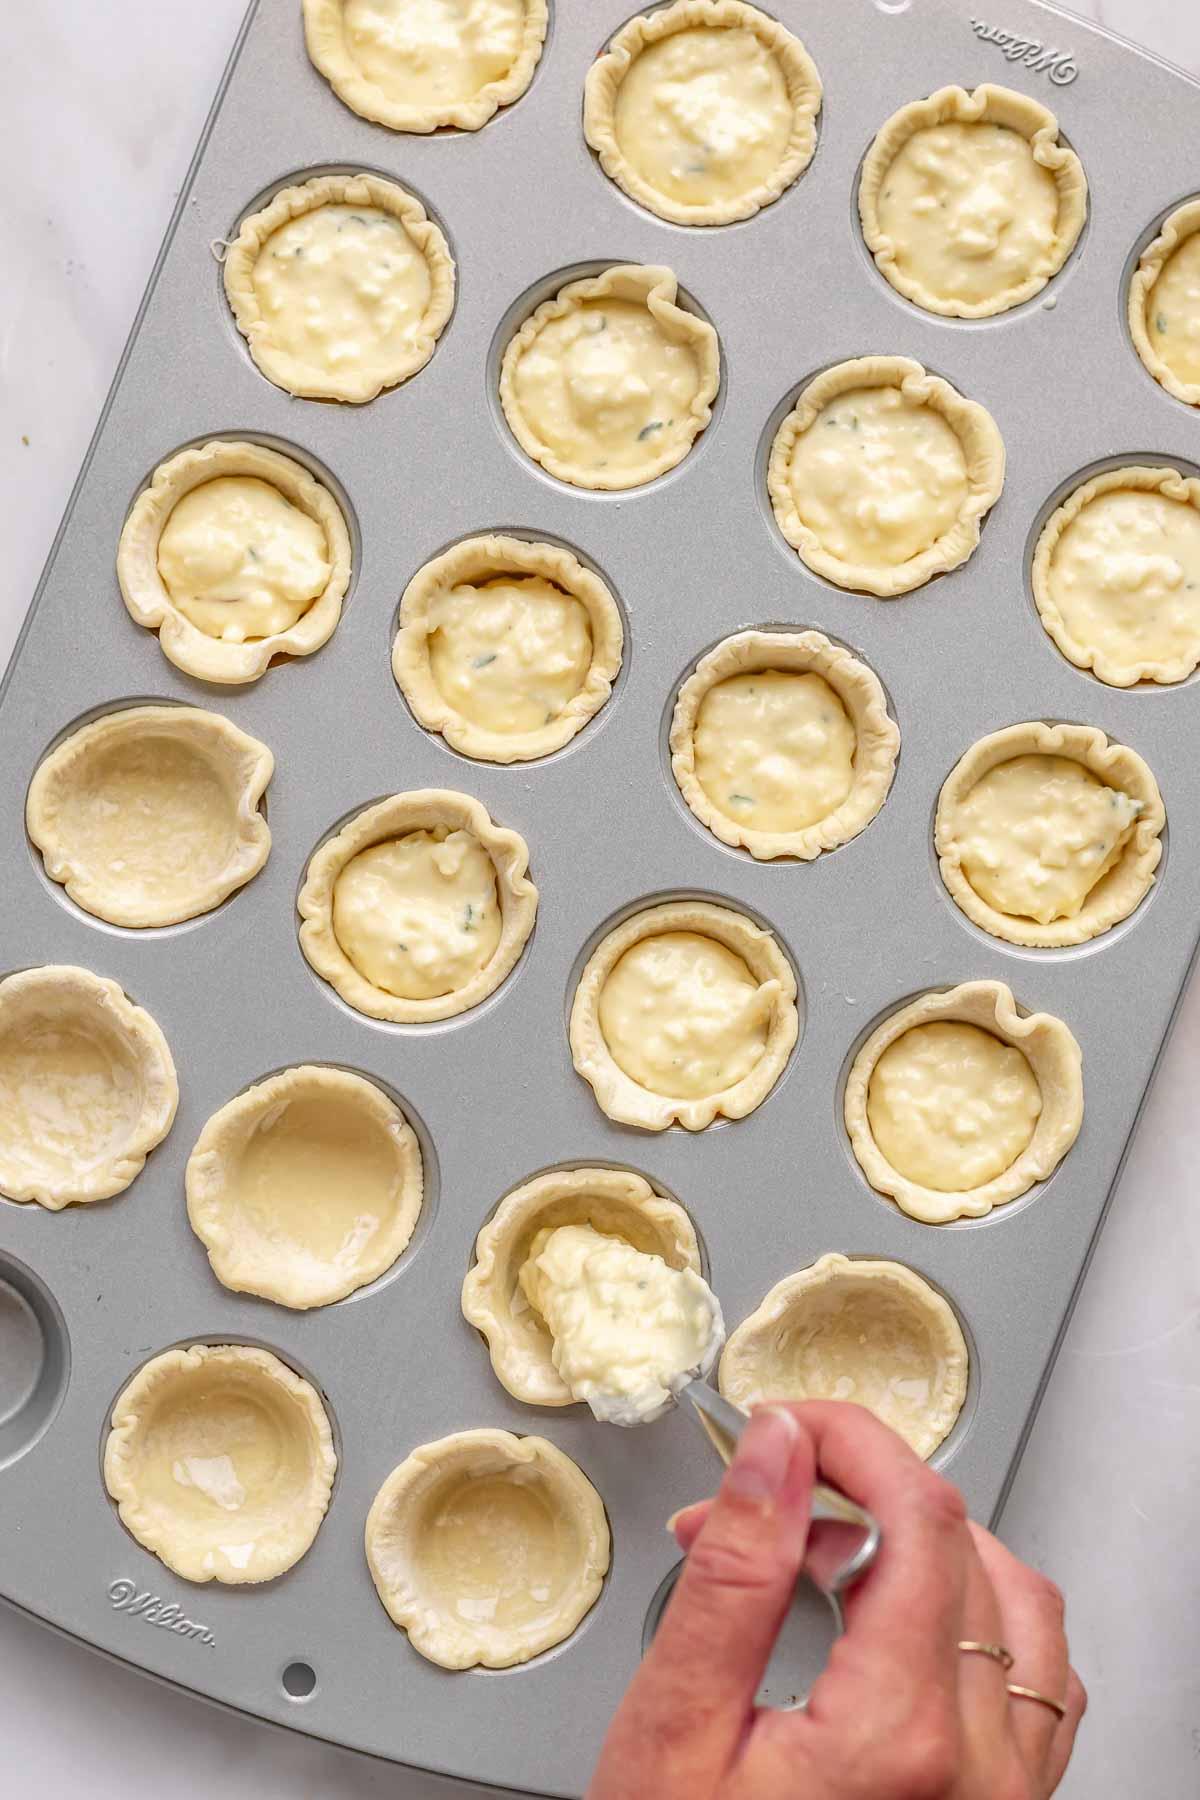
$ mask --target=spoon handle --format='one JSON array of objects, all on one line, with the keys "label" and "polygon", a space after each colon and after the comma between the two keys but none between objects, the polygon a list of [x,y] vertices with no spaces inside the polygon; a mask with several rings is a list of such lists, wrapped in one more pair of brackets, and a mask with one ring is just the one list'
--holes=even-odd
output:
[{"label": "spoon handle", "polygon": [[[859,1527],[865,1535],[853,1554],[839,1566],[826,1584],[829,1591],[838,1593],[855,1581],[870,1567],[879,1549],[882,1537],[881,1528],[873,1516],[846,1495],[818,1481],[812,1491],[812,1516],[814,1520],[835,1522]],[[731,1461],[737,1442],[750,1416],[728,1401],[705,1381],[696,1378],[685,1385],[678,1398],[688,1400],[700,1424],[726,1466]]]}]

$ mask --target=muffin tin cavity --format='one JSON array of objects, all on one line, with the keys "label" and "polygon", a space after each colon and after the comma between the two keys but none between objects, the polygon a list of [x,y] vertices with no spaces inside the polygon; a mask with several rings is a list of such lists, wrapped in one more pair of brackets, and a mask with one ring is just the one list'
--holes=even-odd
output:
[{"label": "muffin tin cavity", "polygon": [[23,1263],[5,1253],[0,1253],[0,1472],[29,1453],[54,1421],[66,1392],[71,1364],[70,1343],[66,1324],[56,1300],[39,1277]]},{"label": "muffin tin cavity", "polygon": [[1136,265],[1128,277],[1126,319],[1134,347],[1144,367],[1168,394],[1187,405],[1200,406],[1200,197],[1195,196],[1173,209],[1160,223],[1152,239],[1141,246]]}]

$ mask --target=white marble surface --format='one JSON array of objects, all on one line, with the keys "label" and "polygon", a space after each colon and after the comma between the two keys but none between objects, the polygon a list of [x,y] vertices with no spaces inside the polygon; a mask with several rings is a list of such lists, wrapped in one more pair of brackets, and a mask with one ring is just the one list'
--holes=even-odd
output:
[{"label": "white marble surface", "polygon": [[[1067,1592],[1074,1653],[1093,1698],[1075,1764],[1062,1792],[1072,1800],[1179,1800],[1200,1790],[1200,1536],[1200,1212],[1194,1171],[1200,1159],[1200,1119],[1194,1098],[1200,1061],[1200,985],[1192,985],[1003,1520],[1004,1535],[1020,1554],[1053,1574]],[[7,548],[0,570],[0,664],[6,659],[75,477],[241,13],[243,1],[59,0],[47,7],[9,5],[0,75],[0,166],[23,177],[4,183],[5,267],[0,286],[0,466]],[[14,1800],[84,1791],[102,1800],[191,1800],[209,1790],[231,1800],[348,1800],[385,1794],[423,1800],[452,1790],[209,1709],[120,1669],[18,1617],[0,1610],[0,1789]],[[1200,11],[1191,0],[1091,0],[1076,9],[1200,74]]]}]

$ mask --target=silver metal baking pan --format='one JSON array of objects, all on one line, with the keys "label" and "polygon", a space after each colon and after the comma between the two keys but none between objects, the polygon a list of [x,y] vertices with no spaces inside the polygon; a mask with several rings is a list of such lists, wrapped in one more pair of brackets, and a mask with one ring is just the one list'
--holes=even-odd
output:
[{"label": "silver metal baking pan", "polygon": [[[1122,278],[1131,250],[1200,171],[1200,92],[1169,68],[1031,0],[1003,0],[975,23],[967,0],[773,0],[817,60],[827,93],[814,162],[782,199],[750,222],[708,232],[671,227],[632,205],[601,173],[580,133],[582,78],[632,0],[557,0],[544,59],[526,96],[476,135],[396,136],[352,116],[306,61],[297,0],[252,6],[11,669],[0,718],[3,967],[74,961],[116,978],[163,1025],[181,1072],[175,1129],[124,1197],[56,1214],[0,1201],[1,1590],[10,1602],[121,1659],[227,1705],[399,1762],[556,1795],[578,1795],[642,1644],[649,1608],[675,1557],[664,1519],[713,1485],[712,1453],[682,1415],[638,1435],[598,1426],[584,1409],[530,1410],[501,1390],[457,1300],[477,1229],[503,1193],[536,1171],[563,1163],[627,1163],[685,1202],[700,1229],[731,1327],[785,1274],[829,1250],[902,1259],[948,1294],[968,1332],[973,1369],[967,1407],[937,1460],[986,1519],[1003,1499],[1194,953],[1200,873],[1198,687],[1120,693],[1069,666],[1040,628],[1027,588],[1030,539],[1047,499],[1077,473],[1114,457],[1198,458],[1197,420],[1144,373],[1122,323]],[[416,1655],[376,1601],[361,1548],[367,1506],[387,1472],[420,1441],[484,1422],[550,1436],[598,1485],[613,1524],[613,1567],[600,1600],[573,1639],[521,1669],[451,1676]],[[182,1166],[205,1119],[237,1089],[302,1059],[345,1064],[387,1084],[421,1127],[431,1179],[428,1227],[392,1274],[352,1300],[304,1316],[225,1291],[213,1278],[183,1209]],[[109,1406],[135,1367],[164,1346],[196,1338],[264,1343],[318,1383],[336,1423],[341,1467],[328,1518],[304,1561],[264,1590],[185,1585],[126,1535],[101,1483],[97,1455]],[[112,566],[126,508],[156,463],[181,445],[219,433],[278,443],[341,485],[356,528],[356,579],[342,623],[326,648],[239,691],[210,688],[175,671],[122,608]],[[1065,1018],[1084,1047],[1087,1119],[1072,1153],[1043,1189],[976,1224],[924,1228],[869,1191],[847,1150],[838,1103],[849,1054],[871,1023],[920,989],[999,976],[1024,1004]],[[273,747],[272,854],[264,872],[216,913],[183,927],[132,934],[87,918],[46,881],[23,832],[25,786],[47,744],[90,712],[150,697],[214,706]],[[762,488],[762,448],[783,403],[823,364],[877,350],[911,354],[992,410],[1008,445],[1009,482],[968,565],[888,604],[839,591],[808,574],[775,530]],[[309,851],[337,819],[392,790],[460,786],[527,838],[542,905],[531,947],[507,984],[476,1012],[438,1027],[386,1027],[352,1014],[312,975],[297,946],[294,898]],[[606,922],[650,898],[683,891],[722,898],[771,923],[802,977],[805,1029],[784,1079],[751,1118],[700,1133],[647,1135],[609,1123],[571,1067],[563,1022],[574,970]],[[883,812],[857,840],[812,864],[761,867],[706,835],[678,800],[663,752],[663,711],[694,658],[731,630],[766,623],[816,626],[855,648],[884,680],[904,738],[897,780]],[[211,249],[267,189],[327,166],[372,167],[410,186],[444,224],[460,271],[457,310],[428,367],[364,409],[293,401],[258,374],[230,320]],[[1040,299],[992,322],[940,321],[904,303],[873,270],[855,223],[855,171],[876,127],[899,105],[945,83],[1008,82],[1052,104],[1091,181],[1091,220],[1077,253]],[[1145,755],[1162,785],[1171,837],[1154,891],[1127,924],[1075,952],[1015,951],[971,928],[942,891],[930,846],[934,798],[953,762],[982,733],[1034,716],[1096,724]],[[606,574],[629,619],[626,667],[614,699],[567,750],[536,765],[503,768],[466,762],[416,725],[393,683],[388,656],[398,595],[423,561],[459,537],[495,527],[565,540]],[[719,413],[685,463],[646,491],[601,497],[560,486],[525,460],[498,417],[489,386],[514,303],[577,264],[667,261],[720,332],[725,372]],[[316,1672],[308,1699],[289,1698],[281,1672],[297,1661]]]}]

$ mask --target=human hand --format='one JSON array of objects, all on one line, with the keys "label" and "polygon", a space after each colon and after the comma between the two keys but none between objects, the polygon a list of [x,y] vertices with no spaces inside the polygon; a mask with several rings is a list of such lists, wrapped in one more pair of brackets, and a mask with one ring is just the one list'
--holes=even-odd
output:
[{"label": "human hand", "polygon": [[[857,1405],[813,1402],[756,1409],[716,1498],[679,1513],[672,1524],[687,1561],[654,1640],[612,1723],[586,1800],[1047,1800],[1061,1781],[1086,1703],[1085,1690],[1069,1664],[1061,1595],[966,1516],[963,1498],[886,1427]],[[842,1597],[847,1625],[802,1711],[755,1710],[754,1699],[808,1548],[811,1492],[817,1471],[876,1515],[883,1529],[882,1547],[869,1573]],[[990,1656],[959,1649],[962,1642],[1007,1646],[1015,1660],[1010,1671]],[[1065,1710],[1009,1693],[1009,1681],[1061,1702]]]}]

